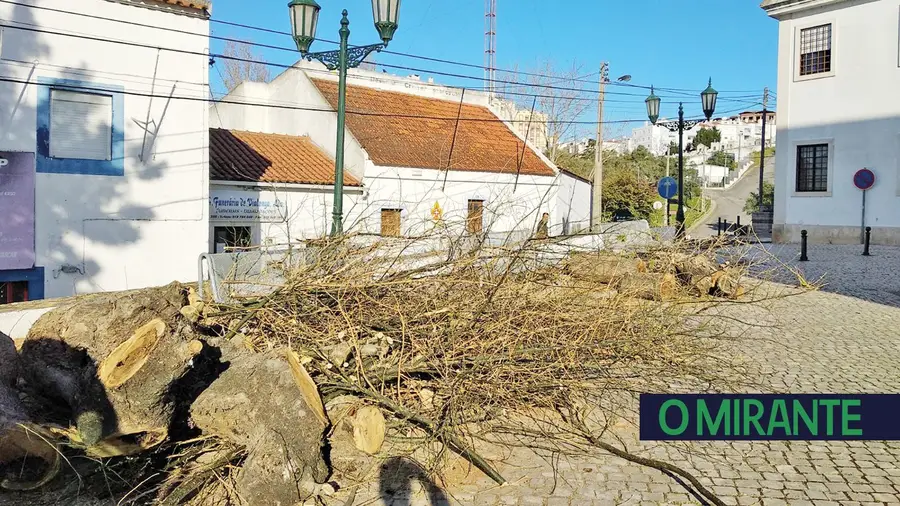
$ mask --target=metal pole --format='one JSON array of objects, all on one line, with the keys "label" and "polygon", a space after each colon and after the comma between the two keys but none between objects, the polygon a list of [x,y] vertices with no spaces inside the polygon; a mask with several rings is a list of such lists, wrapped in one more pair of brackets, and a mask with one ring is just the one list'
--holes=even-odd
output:
[{"label": "metal pole", "polygon": [[861,230],[862,234],[861,235],[861,242],[864,242],[865,230],[866,229],[865,224],[866,199],[867,190],[862,190],[862,221]]},{"label": "metal pole", "polygon": [[678,205],[676,217],[677,225],[677,231],[676,235],[679,237],[683,236],[685,223],[684,202],[684,165],[683,154],[684,150],[683,143],[684,118],[683,109],[683,104],[679,102],[678,121],[679,151],[678,166]]},{"label": "metal pole", "polygon": [[807,237],[808,233],[807,230],[801,230],[801,252],[800,261],[808,261],[807,250]]},{"label": "metal pole", "polygon": [[[668,177],[670,176],[670,161],[671,141],[667,144],[666,151],[666,169],[665,176]],[[667,198],[666,201],[666,208],[665,212],[666,222],[666,227],[670,226],[671,217],[670,212],[671,199]]]},{"label": "metal pole", "polygon": [[761,144],[760,164],[759,171],[759,178],[758,211],[763,211],[763,205],[764,199],[763,195],[764,183],[765,156],[766,142],[766,122],[767,112],[768,88],[764,88],[762,119]]},{"label": "metal pole", "polygon": [[332,237],[341,235],[343,231],[342,218],[345,134],[346,96],[348,65],[348,42],[350,33],[349,26],[348,12],[344,9],[339,33],[341,38],[339,58],[339,78],[337,139],[336,143],[334,188],[333,221],[331,233]]},{"label": "metal pole", "polygon": [[870,243],[871,231],[871,227],[866,227],[865,230],[865,239],[863,256],[870,256]]},{"label": "metal pole", "polygon": [[608,69],[608,63],[602,62],[600,69],[600,74],[597,129],[597,134],[595,144],[595,153],[594,168],[592,182],[592,202],[591,227],[593,232],[597,232],[602,219],[602,198],[603,176],[603,160],[602,156],[603,134],[603,110]]}]

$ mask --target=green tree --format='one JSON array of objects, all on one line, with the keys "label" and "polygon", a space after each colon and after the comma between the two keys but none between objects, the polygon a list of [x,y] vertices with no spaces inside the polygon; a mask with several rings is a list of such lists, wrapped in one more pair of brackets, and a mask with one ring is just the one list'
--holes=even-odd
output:
[{"label": "green tree", "polygon": [[649,219],[653,210],[652,206],[654,201],[658,200],[653,184],[648,180],[639,177],[635,172],[630,170],[617,169],[604,173],[603,208],[604,220],[608,221],[616,211],[627,209],[636,219]]},{"label": "green tree", "polygon": [[[766,180],[763,184],[763,205],[770,208],[774,207],[774,185]],[[744,213],[751,214],[759,211],[759,196],[758,192],[753,192],[748,197],[745,203],[744,209]]]},{"label": "green tree", "polygon": [[701,143],[707,147],[711,147],[712,143],[721,141],[721,133],[717,128],[713,127],[712,129],[706,128],[701,128],[697,133],[693,140],[692,146],[696,149]]},{"label": "green tree", "polygon": [[724,151],[717,151],[711,156],[707,159],[707,163],[715,165],[722,166],[732,169],[738,168],[733,154],[722,152]]},{"label": "green tree", "polygon": [[564,150],[559,150],[556,155],[557,159],[556,164],[560,167],[574,173],[582,178],[590,179],[594,166],[593,153],[589,159],[583,155],[573,155]]}]

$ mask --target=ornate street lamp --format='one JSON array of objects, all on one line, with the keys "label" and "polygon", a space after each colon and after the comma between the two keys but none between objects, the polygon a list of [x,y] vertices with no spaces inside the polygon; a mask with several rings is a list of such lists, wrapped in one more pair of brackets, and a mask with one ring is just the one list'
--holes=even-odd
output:
[{"label": "ornate street lamp", "polygon": [[718,93],[711,85],[711,77],[708,86],[701,94],[701,100],[703,111],[707,120],[710,120],[715,111]]},{"label": "ornate street lamp", "polygon": [[335,158],[335,173],[333,219],[331,235],[336,236],[342,234],[343,181],[346,104],[346,85],[348,69],[357,67],[373,52],[380,51],[388,46],[398,28],[399,12],[401,0],[371,0],[375,26],[383,43],[349,48],[349,22],[347,10],[343,10],[340,31],[340,50],[310,54],[309,50],[315,38],[320,7],[315,0],[293,0],[288,4],[291,20],[292,34],[298,49],[304,59],[310,61],[314,59],[324,64],[328,70],[339,70],[338,95],[338,107],[337,144]]},{"label": "ornate street lamp", "polygon": [[[677,131],[679,140],[678,167],[678,204],[676,218],[677,224],[677,234],[680,238],[684,233],[685,214],[684,209],[684,186],[683,133],[685,128],[689,129],[701,122],[701,120],[684,120],[683,104],[679,102],[678,120],[658,123],[662,126],[673,132]],[[710,79],[708,87],[701,94],[701,102],[706,120],[710,120],[715,111],[718,93],[712,88]],[[645,101],[649,118],[652,124],[657,125],[659,114],[661,99],[655,95],[653,87],[651,85],[651,93]]]},{"label": "ornate street lamp", "polygon": [[651,94],[647,97],[645,101],[647,109],[648,116],[652,124],[655,125],[659,117],[659,113],[661,100],[658,96],[655,95],[653,86],[651,86]]}]

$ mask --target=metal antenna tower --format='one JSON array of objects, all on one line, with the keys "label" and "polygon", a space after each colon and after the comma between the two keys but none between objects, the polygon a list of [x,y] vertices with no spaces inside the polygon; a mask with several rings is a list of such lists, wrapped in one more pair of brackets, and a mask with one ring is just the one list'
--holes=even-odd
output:
[{"label": "metal antenna tower", "polygon": [[496,10],[497,4],[497,0],[485,0],[485,56],[484,67],[485,87],[492,99],[496,91],[496,50],[497,20]]}]

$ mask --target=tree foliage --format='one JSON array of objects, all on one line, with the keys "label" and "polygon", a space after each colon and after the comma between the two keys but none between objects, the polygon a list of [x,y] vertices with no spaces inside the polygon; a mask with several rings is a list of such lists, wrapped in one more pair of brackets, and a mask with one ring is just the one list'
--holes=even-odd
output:
[{"label": "tree foliage", "polygon": [[722,151],[717,151],[711,156],[707,159],[707,163],[714,165],[722,166],[726,167],[730,169],[737,169],[737,164],[735,158],[733,154]]},{"label": "tree foliage", "polygon": [[712,142],[721,142],[721,133],[718,129],[714,127],[710,129],[704,127],[699,130],[693,140],[693,146],[695,149],[701,144],[711,148]]},{"label": "tree foliage", "polygon": [[[763,187],[763,205],[771,209],[774,205],[774,184],[764,180]],[[752,192],[747,198],[744,208],[745,213],[750,214],[759,211],[759,192]]]},{"label": "tree foliage", "polygon": [[646,179],[640,178],[634,171],[617,169],[604,174],[603,199],[603,213],[605,221],[609,221],[615,212],[626,209],[637,219],[648,219],[653,211],[652,205],[654,201],[659,200],[652,182]]}]

